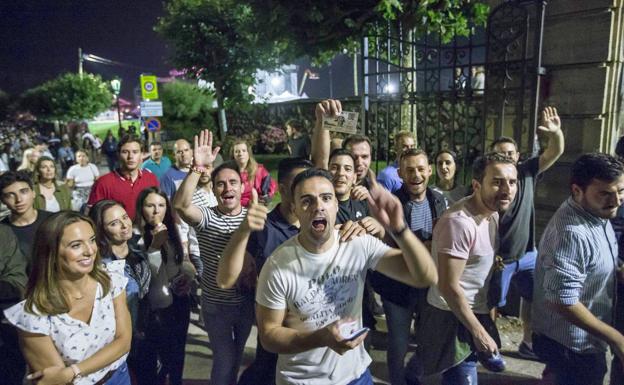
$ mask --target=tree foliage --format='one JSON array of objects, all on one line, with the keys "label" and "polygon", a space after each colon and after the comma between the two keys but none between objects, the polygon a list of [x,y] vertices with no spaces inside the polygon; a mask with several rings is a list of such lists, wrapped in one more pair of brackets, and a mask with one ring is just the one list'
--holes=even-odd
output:
[{"label": "tree foliage", "polygon": [[20,104],[22,109],[29,111],[39,118],[67,122],[73,120],[89,119],[112,106],[113,97],[108,84],[102,80],[100,76],[91,74],[80,75],[71,73],[67,73],[27,91],[22,96]]},{"label": "tree foliage", "polygon": [[214,111],[212,107],[214,99],[213,95],[205,90],[199,89],[196,85],[181,81],[174,82],[165,84],[160,90],[160,94],[163,105],[163,115],[162,119],[163,127],[166,131],[171,133],[170,139],[185,138],[189,140],[201,129],[207,128],[211,130],[215,128],[215,123],[213,115]]},{"label": "tree foliage", "polygon": [[489,11],[488,5],[481,1],[469,0],[300,0],[272,0],[269,4],[264,0],[242,0],[254,11],[256,28],[263,31],[265,38],[276,42],[285,49],[282,53],[285,58],[291,60],[307,55],[317,62],[326,62],[342,51],[356,52],[365,33],[369,33],[393,20],[400,21],[404,31],[413,30],[418,37],[432,31],[438,32],[444,42],[449,42],[455,35],[466,36],[471,32],[471,25],[484,25]]},{"label": "tree foliage", "polygon": [[159,19],[156,29],[168,42],[173,51],[172,58],[173,64],[187,70],[189,75],[214,83],[215,93],[221,108],[226,100],[231,103],[244,103],[250,101],[251,97],[247,89],[255,83],[254,76],[257,69],[275,68],[278,60],[277,49],[274,43],[266,40],[263,35],[264,31],[254,29],[254,14],[249,6],[237,0],[172,0],[166,5],[165,16]]}]

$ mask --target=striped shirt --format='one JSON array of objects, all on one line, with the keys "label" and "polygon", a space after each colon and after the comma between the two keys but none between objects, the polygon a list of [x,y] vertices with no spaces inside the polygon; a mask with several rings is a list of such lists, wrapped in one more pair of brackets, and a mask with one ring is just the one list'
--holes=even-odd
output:
[{"label": "striped shirt", "polygon": [[612,226],[608,220],[597,217],[585,210],[570,197],[560,207],[548,223],[541,240],[535,271],[533,310],[533,330],[554,340],[574,351],[585,354],[603,352],[607,350],[607,343],[573,324],[558,313],[552,310],[551,303],[570,306],[580,302],[596,317],[607,324],[612,324],[613,318],[616,283],[616,273],[617,243]]},{"label": "striped shirt", "polygon": [[241,295],[235,287],[228,289],[222,289],[218,287],[216,280],[218,270],[218,266],[221,255],[227,244],[233,232],[239,228],[247,213],[247,209],[243,207],[240,214],[231,216],[222,214],[216,207],[212,208],[204,206],[198,206],[202,213],[202,218],[199,224],[195,227],[200,251],[200,256],[203,263],[203,272],[201,281],[202,295],[202,299],[208,303],[217,304],[239,304],[248,300],[251,295]]},{"label": "striped shirt", "polygon": [[407,209],[410,213],[410,218],[409,227],[412,232],[417,232],[419,231],[424,235],[425,239],[431,239],[433,224],[432,215],[429,200],[425,199],[419,202],[412,200],[407,203],[407,205],[412,207]]}]

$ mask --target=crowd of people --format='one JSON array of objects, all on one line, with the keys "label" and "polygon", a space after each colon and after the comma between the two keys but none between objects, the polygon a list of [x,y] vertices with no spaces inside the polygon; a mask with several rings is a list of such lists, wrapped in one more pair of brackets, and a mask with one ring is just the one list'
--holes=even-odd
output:
[{"label": "crowd of people", "polygon": [[[522,299],[523,338],[517,354],[547,363],[543,376],[556,384],[602,384],[607,372],[607,347],[615,354],[610,383],[623,383],[624,339],[616,299],[619,278],[618,239],[624,227],[624,166],[618,157],[596,153],[582,155],[571,167],[570,195],[550,220],[540,241],[536,238],[534,198],[538,177],[555,163],[565,149],[560,119],[555,108],[545,107],[538,130],[548,143],[541,154],[521,161],[516,141],[507,137],[497,138],[473,164],[471,184],[463,185],[457,176],[456,153],[443,148],[431,160],[409,131],[395,135],[396,160],[375,176],[372,171],[373,147],[367,136],[353,135],[338,143],[323,125],[323,118],[341,113],[341,102],[328,99],[316,105],[316,123],[307,145],[298,126],[290,150],[293,155],[278,162],[277,181],[254,157],[250,143],[237,139],[224,162],[209,130],[198,132],[191,143],[183,138],[174,142],[172,163],[159,142],[150,142],[145,160],[142,139],[130,134],[100,142],[86,128],[78,133],[82,144],[76,149],[64,138],[45,141],[34,133],[4,132],[10,156],[0,178],[0,199],[9,212],[0,225],[0,299],[5,318],[0,325],[0,369],[7,384],[21,384],[24,376],[38,384],[182,384],[186,338],[193,304],[198,303],[213,354],[211,385],[333,384],[348,385],[372,384],[369,331],[375,328],[375,315],[384,314],[387,322],[387,366],[391,385],[418,385],[425,376],[440,375],[443,385],[478,384],[477,363],[496,373],[506,369],[496,324],[497,310],[505,306],[511,283],[515,282]],[[254,324],[259,328],[255,360],[238,376],[246,341]],[[406,364],[410,337],[416,339],[417,349]],[[111,171],[100,176],[101,153]],[[268,207],[278,192],[281,200],[270,212]]]}]

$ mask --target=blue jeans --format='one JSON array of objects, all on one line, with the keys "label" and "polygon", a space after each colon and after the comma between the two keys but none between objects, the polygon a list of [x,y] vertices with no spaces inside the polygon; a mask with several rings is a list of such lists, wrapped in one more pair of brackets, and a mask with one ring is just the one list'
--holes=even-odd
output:
[{"label": "blue jeans", "polygon": [[213,355],[213,362],[210,380],[211,385],[230,385],[236,383],[238,370],[240,366],[246,341],[250,333],[254,318],[254,301],[250,300],[241,304],[235,305],[212,304],[202,300],[202,311],[205,325]]},{"label": "blue jeans", "polygon": [[476,354],[472,353],[466,360],[442,373],[442,385],[478,385],[477,368],[477,359]]},{"label": "blue jeans", "polygon": [[546,362],[546,368],[554,373],[556,385],[602,385],[605,376],[607,372],[606,359],[606,353],[599,353],[583,354],[575,352],[563,345],[543,335],[533,334],[533,350],[540,358]]},{"label": "blue jeans", "polygon": [[367,370],[358,378],[350,382],[348,385],[373,385],[373,382],[371,374],[369,369],[365,369]]},{"label": "blue jeans", "polygon": [[[410,332],[413,316],[417,307],[415,301],[408,307],[404,307],[387,300],[382,297],[382,302],[386,317],[388,333],[387,336],[387,360],[389,380],[392,385],[405,385],[405,367],[404,362],[407,351]],[[418,366],[410,361],[409,366]]]},{"label": "blue jeans", "polygon": [[130,385],[131,382],[126,361],[122,365],[117,368],[112,376],[106,381],[105,385]]},{"label": "blue jeans", "polygon": [[506,306],[506,300],[511,282],[513,277],[521,297],[532,302],[533,292],[534,273],[537,254],[537,249],[524,254],[518,261],[507,263],[502,271],[498,271],[492,274],[490,281],[489,294],[489,305],[500,308]]}]

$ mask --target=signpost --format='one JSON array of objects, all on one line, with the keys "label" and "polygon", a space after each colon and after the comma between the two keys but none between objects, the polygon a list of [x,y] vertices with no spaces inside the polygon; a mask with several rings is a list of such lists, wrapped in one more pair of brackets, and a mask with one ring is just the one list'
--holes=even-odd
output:
[{"label": "signpost", "polygon": [[141,74],[140,76],[141,90],[142,98],[145,100],[154,100],[158,99],[158,95],[157,78],[155,75],[151,75]]},{"label": "signpost", "polygon": [[163,116],[163,106],[161,101],[142,101],[140,104],[141,117],[159,117]]},{"label": "signpost", "polygon": [[156,132],[160,131],[161,127],[161,125],[160,121],[156,118],[149,118],[145,120],[145,125],[147,130],[151,132]]}]

